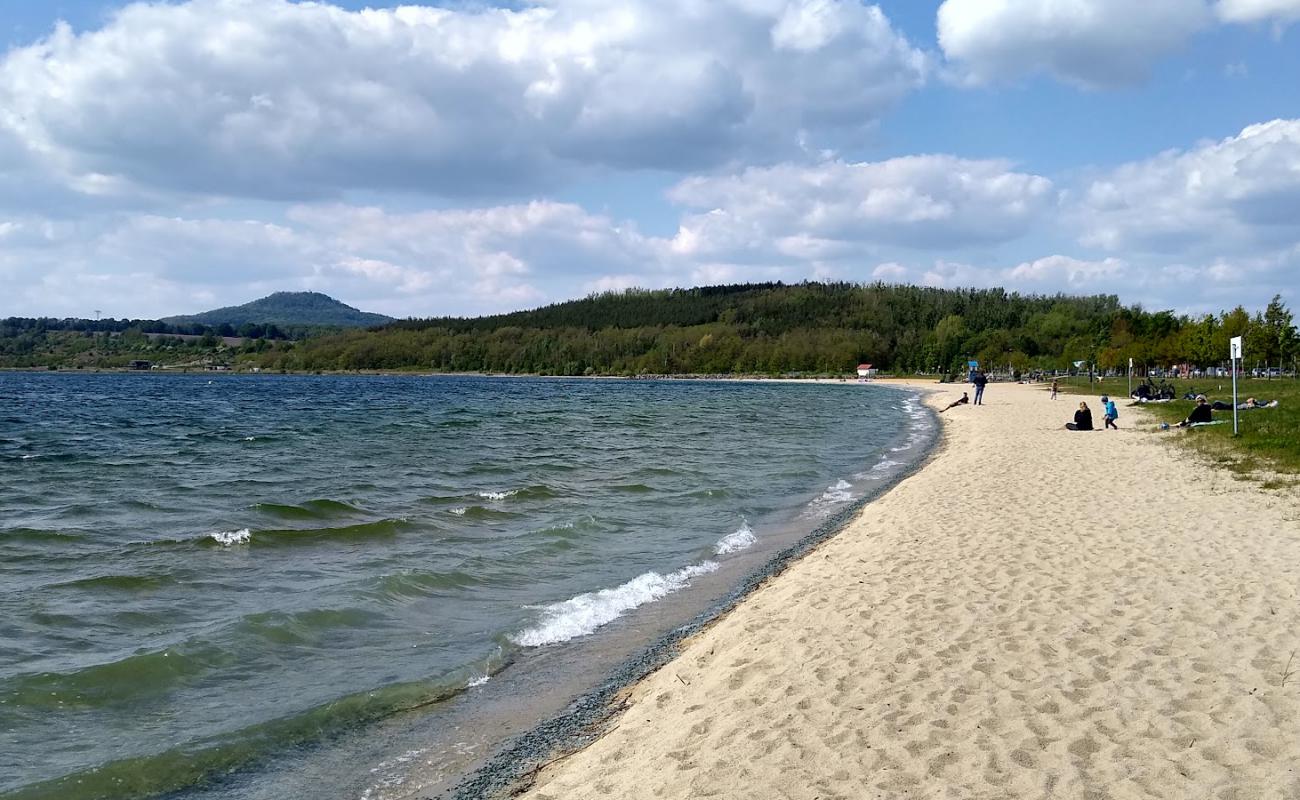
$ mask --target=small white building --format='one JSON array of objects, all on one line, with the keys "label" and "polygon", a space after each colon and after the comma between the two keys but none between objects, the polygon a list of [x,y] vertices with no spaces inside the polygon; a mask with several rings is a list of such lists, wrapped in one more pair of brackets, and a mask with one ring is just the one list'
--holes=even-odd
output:
[{"label": "small white building", "polygon": [[870,379],[874,377],[878,374],[878,370],[874,368],[872,364],[864,363],[857,366],[857,373],[860,379]]}]

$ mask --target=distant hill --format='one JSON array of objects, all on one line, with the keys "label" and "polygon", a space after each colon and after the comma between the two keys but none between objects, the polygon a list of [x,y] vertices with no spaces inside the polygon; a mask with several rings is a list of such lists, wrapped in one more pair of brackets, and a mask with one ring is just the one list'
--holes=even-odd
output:
[{"label": "distant hill", "polygon": [[242,305],[219,308],[193,315],[167,317],[161,321],[170,324],[196,324],[212,326],[227,324],[237,327],[246,323],[290,326],[367,327],[390,323],[394,318],[375,313],[363,312],[319,292],[277,292],[268,296]]}]

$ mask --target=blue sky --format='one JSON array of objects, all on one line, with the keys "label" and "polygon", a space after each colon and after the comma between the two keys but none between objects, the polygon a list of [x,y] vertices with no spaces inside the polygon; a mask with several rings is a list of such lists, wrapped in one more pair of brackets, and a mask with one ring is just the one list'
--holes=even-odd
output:
[{"label": "blue sky", "polygon": [[1127,302],[1194,313],[1263,304],[1277,291],[1293,303],[1300,287],[1300,0],[961,0],[865,3],[848,0],[555,0],[505,5],[210,0],[141,4],[80,0],[0,3],[0,315],[157,316],[245,301],[274,290],[317,289],[361,307],[401,316],[492,313],[614,289],[782,279],[880,280],[943,286],[1001,286],[1021,292],[1115,293]]}]

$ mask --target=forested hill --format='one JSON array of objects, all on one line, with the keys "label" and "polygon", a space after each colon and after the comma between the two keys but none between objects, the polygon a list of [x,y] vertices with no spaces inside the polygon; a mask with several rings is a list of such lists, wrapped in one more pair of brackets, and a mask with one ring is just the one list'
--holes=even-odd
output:
[{"label": "forested hill", "polygon": [[402,321],[380,330],[326,336],[261,356],[259,367],[308,370],[409,369],[564,374],[608,374],[847,373],[862,360],[895,371],[957,371],[969,357],[991,366],[1059,368],[1080,360],[1112,368],[1128,362],[1165,366],[1176,363],[1218,364],[1226,357],[1228,335],[1248,335],[1259,358],[1277,363],[1294,337],[1290,316],[1278,298],[1267,313],[1252,317],[1243,309],[1195,319],[1123,306],[1115,296],[1025,296],[999,290],[952,290],[908,286],[806,283],[790,286],[777,283],[608,293],[528,311],[475,319],[452,318]]},{"label": "forested hill", "polygon": [[945,317],[959,315],[975,329],[1021,327],[1034,313],[1045,313],[1062,304],[1087,317],[1106,317],[1122,308],[1115,296],[1073,297],[1022,296],[999,290],[950,290],[910,286],[805,283],[801,284],[763,283],[660,290],[635,289],[604,293],[535,309],[479,318],[413,319],[395,323],[395,327],[414,329],[443,328],[461,331],[489,331],[505,328],[583,328],[593,331],[609,328],[625,329],[661,326],[696,326],[716,323],[746,327],[772,335],[807,328],[884,329],[907,327],[935,328]]},{"label": "forested hill", "polygon": [[391,322],[392,318],[380,314],[364,312],[319,292],[277,292],[268,296],[242,305],[225,307],[193,315],[168,317],[160,321],[173,325],[196,324],[208,326],[230,325],[236,328],[245,324],[274,324],[283,326],[334,327],[371,327]]}]

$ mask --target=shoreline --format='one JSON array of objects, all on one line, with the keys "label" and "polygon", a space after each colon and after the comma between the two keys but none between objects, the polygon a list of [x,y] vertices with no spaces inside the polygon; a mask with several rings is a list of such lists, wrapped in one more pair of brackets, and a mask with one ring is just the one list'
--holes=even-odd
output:
[{"label": "shoreline", "polygon": [[[772,555],[760,568],[752,572],[706,610],[653,641],[618,666],[599,684],[577,698],[561,713],[509,739],[479,767],[450,788],[435,796],[442,800],[454,800],[514,796],[526,790],[544,767],[582,750],[605,735],[609,721],[624,710],[623,698],[640,684],[675,661],[692,640],[706,632],[745,603],[750,596],[843,531],[868,506],[929,465],[944,446],[942,427],[928,403],[924,408],[931,417],[935,433],[924,452],[887,483],[828,517],[807,535]],[[918,391],[923,402],[927,391],[914,383],[871,381],[899,391]]]},{"label": "shoreline", "polygon": [[[568,728],[571,749],[552,747],[540,769],[527,764],[513,787],[498,781],[467,784],[454,798],[519,791],[536,800],[591,797],[912,796],[1300,797],[1300,746],[1293,734],[1300,714],[1300,666],[1292,663],[1300,649],[1296,496],[1263,493],[1134,428],[1130,413],[1124,430],[1081,437],[1059,429],[1070,405],[1048,401],[1041,387],[994,384],[983,407],[962,407],[944,415],[940,440],[914,470],[785,563],[710,621],[678,637],[641,679],[604,695],[604,705],[580,708],[586,722]],[[932,383],[927,406],[944,406]]]},{"label": "shoreline", "polygon": [[599,374],[585,375],[563,375],[538,373],[468,372],[432,372],[424,370],[370,370],[294,371],[264,370],[260,371],[227,369],[221,370],[178,368],[164,368],[141,370],[118,367],[66,368],[49,369],[45,367],[0,367],[0,374],[83,375],[193,375],[229,377],[390,377],[418,378],[469,377],[503,379],[525,379],[619,381],[722,381],[820,383],[879,383],[885,385],[903,385],[912,382],[939,385],[937,375],[921,375],[913,377],[878,376],[864,380],[855,375],[846,374],[841,376],[823,375],[805,377],[780,375],[718,373],[662,373],[630,375]]}]

